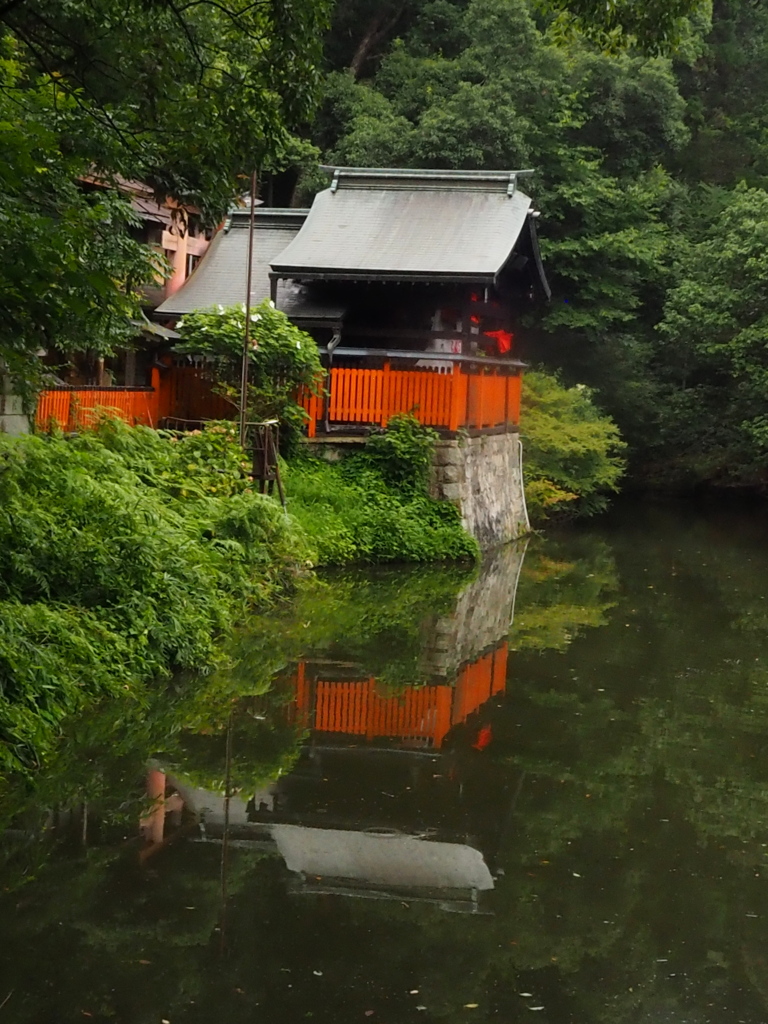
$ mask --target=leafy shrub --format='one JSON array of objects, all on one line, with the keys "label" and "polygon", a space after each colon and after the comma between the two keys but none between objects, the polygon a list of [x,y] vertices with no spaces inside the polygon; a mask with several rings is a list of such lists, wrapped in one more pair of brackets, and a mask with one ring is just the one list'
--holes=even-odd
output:
[{"label": "leafy shrub", "polygon": [[423,425],[411,414],[401,414],[392,417],[386,429],[371,435],[366,444],[362,459],[378,471],[388,485],[408,491],[418,490],[425,491],[431,461],[438,435],[432,428]]},{"label": "leafy shrub", "polygon": [[[309,455],[291,462],[287,474],[288,507],[313,546],[316,563],[320,565],[344,565],[355,562],[429,561],[477,557],[477,544],[463,529],[459,512],[451,503],[430,499],[424,487],[428,458],[424,464],[422,440],[409,424],[395,424],[394,440],[375,434],[362,453],[348,457],[338,464],[331,465]],[[405,453],[402,462],[397,459],[398,446]]]},{"label": "leafy shrub", "polygon": [[523,383],[521,432],[525,447],[524,471],[527,503],[532,520],[543,520],[555,514],[591,515],[606,508],[608,492],[616,491],[625,466],[622,455],[625,445],[615,424],[593,404],[590,391],[581,384],[567,389],[553,376],[542,371],[526,372]]},{"label": "leafy shrub", "polygon": [[[251,336],[253,343],[250,353],[247,417],[253,421],[280,420],[282,438],[288,449],[292,447],[306,421],[306,414],[295,398],[302,388],[316,394],[324,379],[316,343],[312,337],[298,328],[269,301],[264,301],[251,312]],[[242,358],[245,327],[245,309],[243,305],[231,307],[220,306],[186,315],[176,324],[183,341],[176,345],[177,352],[211,356],[212,373],[221,391],[239,407]]]}]

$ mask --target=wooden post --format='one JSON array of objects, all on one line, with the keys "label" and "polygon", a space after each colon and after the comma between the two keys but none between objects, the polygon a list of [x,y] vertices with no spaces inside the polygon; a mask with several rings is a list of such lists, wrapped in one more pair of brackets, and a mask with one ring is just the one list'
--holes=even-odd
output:
[{"label": "wooden post", "polygon": [[389,419],[390,407],[391,379],[391,366],[389,361],[385,361],[383,369],[382,384],[382,395],[380,425],[385,428]]},{"label": "wooden post", "polygon": [[[286,500],[280,473],[278,448],[279,446],[279,425],[276,425],[274,431],[269,427],[269,436],[272,449],[272,457],[274,461],[274,467],[275,479],[282,508],[286,509]],[[278,436],[276,441],[275,433]]]},{"label": "wooden post", "polygon": [[452,363],[451,386],[451,392],[450,409],[448,426],[450,431],[455,432],[459,429],[461,416],[462,397],[461,392],[462,376],[459,363]]},{"label": "wooden post", "polygon": [[251,176],[250,211],[246,284],[245,325],[243,341],[241,373],[240,400],[239,436],[240,446],[245,447],[246,436],[247,400],[248,376],[250,352],[252,271],[255,209],[257,184],[257,173],[254,169]]}]

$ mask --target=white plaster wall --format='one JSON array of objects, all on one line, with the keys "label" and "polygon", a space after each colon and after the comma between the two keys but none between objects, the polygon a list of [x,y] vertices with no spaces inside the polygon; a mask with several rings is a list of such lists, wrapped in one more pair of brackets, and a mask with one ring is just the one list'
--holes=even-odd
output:
[{"label": "white plaster wall", "polygon": [[21,398],[11,393],[10,381],[7,376],[0,374],[0,432],[12,435],[29,434],[30,426],[28,418],[23,411]]}]

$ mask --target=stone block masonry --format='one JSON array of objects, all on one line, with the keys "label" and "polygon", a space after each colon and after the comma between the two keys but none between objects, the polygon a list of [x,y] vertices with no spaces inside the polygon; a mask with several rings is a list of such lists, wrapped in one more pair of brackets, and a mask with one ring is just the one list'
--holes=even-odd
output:
[{"label": "stone block masonry", "polygon": [[430,492],[433,497],[452,501],[460,510],[464,527],[477,540],[481,550],[490,550],[515,539],[529,531],[523,488],[521,447],[517,431],[441,440],[437,444],[430,473]]}]

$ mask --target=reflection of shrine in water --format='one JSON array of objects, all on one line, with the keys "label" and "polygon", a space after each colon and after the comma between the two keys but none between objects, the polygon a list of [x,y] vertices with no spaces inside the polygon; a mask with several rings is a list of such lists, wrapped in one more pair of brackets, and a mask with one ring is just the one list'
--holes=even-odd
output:
[{"label": "reflection of shrine in water", "polygon": [[446,909],[476,912],[481,908],[479,893],[492,889],[495,858],[508,815],[498,815],[499,806],[514,806],[515,794],[492,764],[494,717],[507,684],[508,644],[523,548],[502,550],[457,597],[451,614],[437,618],[424,633],[420,655],[423,684],[387,690],[356,661],[313,659],[311,653],[297,665],[289,681],[294,695],[284,713],[309,734],[294,769],[257,792],[211,792],[155,771],[149,776],[155,807],[145,823],[145,835],[158,842],[167,810],[178,814],[179,799],[198,822],[200,842],[251,844],[281,856],[290,872],[294,892],[334,894],[379,899],[405,898],[436,903]]}]

